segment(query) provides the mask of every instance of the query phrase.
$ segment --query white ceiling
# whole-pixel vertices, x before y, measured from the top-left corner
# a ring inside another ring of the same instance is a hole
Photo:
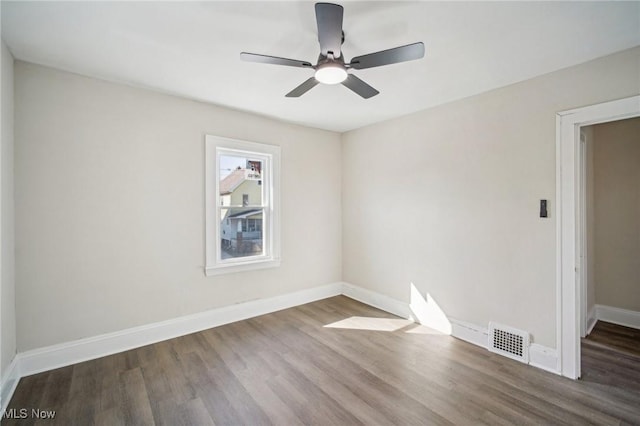
[[[284,98],[285,94],[312,75],[312,70],[243,62],[238,58],[241,51],[293,58],[315,63],[319,52],[313,2],[14,2],[2,1],[2,36],[15,58],[99,78],[148,88],[314,127],[342,132],[483,92],[629,48],[640,45],[640,2],[413,2],[343,1],[345,42],[342,49],[347,58],[420,41],[425,42],[426,54],[423,60],[353,72],[382,93],[366,101],[343,86],[318,86],[300,98]]]

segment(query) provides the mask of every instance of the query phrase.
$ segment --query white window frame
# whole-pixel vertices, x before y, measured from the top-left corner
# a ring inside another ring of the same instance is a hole
[[[205,258],[205,275],[210,276],[265,268],[278,267],[280,263],[280,147],[278,146],[232,139],[211,135],[206,135],[205,140],[205,234],[206,249]],[[222,260],[220,250],[221,233],[220,224],[221,198],[219,194],[219,168],[220,156],[225,154],[233,154],[241,156],[255,157],[262,160],[264,169],[262,182],[264,194],[263,250],[263,254]]]

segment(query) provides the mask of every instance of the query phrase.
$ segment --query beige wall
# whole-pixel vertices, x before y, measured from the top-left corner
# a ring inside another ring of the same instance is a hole
[[[277,295],[342,279],[408,302],[410,283],[431,296],[450,317],[485,326],[491,320],[530,331],[535,342],[555,348],[556,313],[555,252],[555,112],[640,93],[640,47],[494,91],[344,134],[340,135],[287,124],[249,114],[87,78],[21,62],[15,65],[15,132],[18,346],[20,351],[168,319],[234,303]],[[283,262],[280,268],[205,278],[204,268],[204,134],[209,134],[282,145]],[[538,218],[538,201],[549,199],[550,219]],[[321,164],[309,174],[308,164]]]
[[[595,207],[595,276],[596,304],[640,311],[640,118],[626,120],[592,126],[595,142],[594,157],[595,183],[594,187]]]
[[[555,202],[556,168],[556,112],[630,96],[640,93],[640,47],[500,89],[343,134],[343,280],[408,302],[411,282],[423,293],[429,293],[448,316],[486,327],[491,320],[532,332],[534,342],[550,347],[556,347],[556,209]],[[549,199],[550,217],[545,220],[539,217],[539,199]]]
[[[14,91],[14,82],[13,57],[2,40],[1,45],[1,121],[0,174],[1,182],[0,189],[1,193],[0,202],[1,206],[0,213],[1,220],[0,233],[1,246],[0,267],[1,278],[0,293],[0,316],[1,320],[0,333],[0,377],[2,377],[16,352],[16,320],[15,297],[14,214],[14,105],[13,101]]]
[[[301,127],[231,110],[62,72],[26,63],[15,62],[16,201],[18,349],[22,351],[168,319],[249,300],[264,298],[341,280],[341,151],[339,134]],[[206,278],[204,274],[204,137],[208,134],[280,145],[282,149],[282,267]],[[309,171],[309,164],[319,165]]]

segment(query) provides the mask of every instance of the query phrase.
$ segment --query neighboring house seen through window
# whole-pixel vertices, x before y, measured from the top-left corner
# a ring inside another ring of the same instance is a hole
[[[206,137],[207,174],[206,189],[207,193],[207,230],[206,274],[210,275],[279,265],[279,147],[210,136]]]

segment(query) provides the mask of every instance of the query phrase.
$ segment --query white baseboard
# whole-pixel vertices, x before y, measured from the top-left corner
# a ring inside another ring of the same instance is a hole
[[[586,336],[587,336],[591,333],[597,322],[597,317],[596,308],[595,304],[589,311],[587,314],[587,325]]]
[[[214,327],[258,316],[341,294],[343,284],[335,283],[279,296],[241,303],[169,320],[60,344],[23,352],[18,354],[21,376],[26,376],[132,349]]]
[[[15,356],[7,369],[0,382],[0,413],[4,413],[19,381],[22,376],[20,370],[20,363],[19,358]]]
[[[640,312],[603,305],[595,305],[596,315],[597,320],[600,320],[620,325],[637,329],[640,329]]]
[[[348,297],[366,304],[396,315],[403,318],[413,319],[408,303],[401,302],[388,296],[351,284],[344,282],[342,284],[342,294]]]
[[[484,348],[488,348],[488,332],[487,328],[482,327],[456,319],[450,318],[452,332],[451,333],[452,336],[465,341]]]
[[[533,366],[561,376],[559,358],[555,349],[550,348],[534,343],[532,343],[529,348],[529,364]]]

